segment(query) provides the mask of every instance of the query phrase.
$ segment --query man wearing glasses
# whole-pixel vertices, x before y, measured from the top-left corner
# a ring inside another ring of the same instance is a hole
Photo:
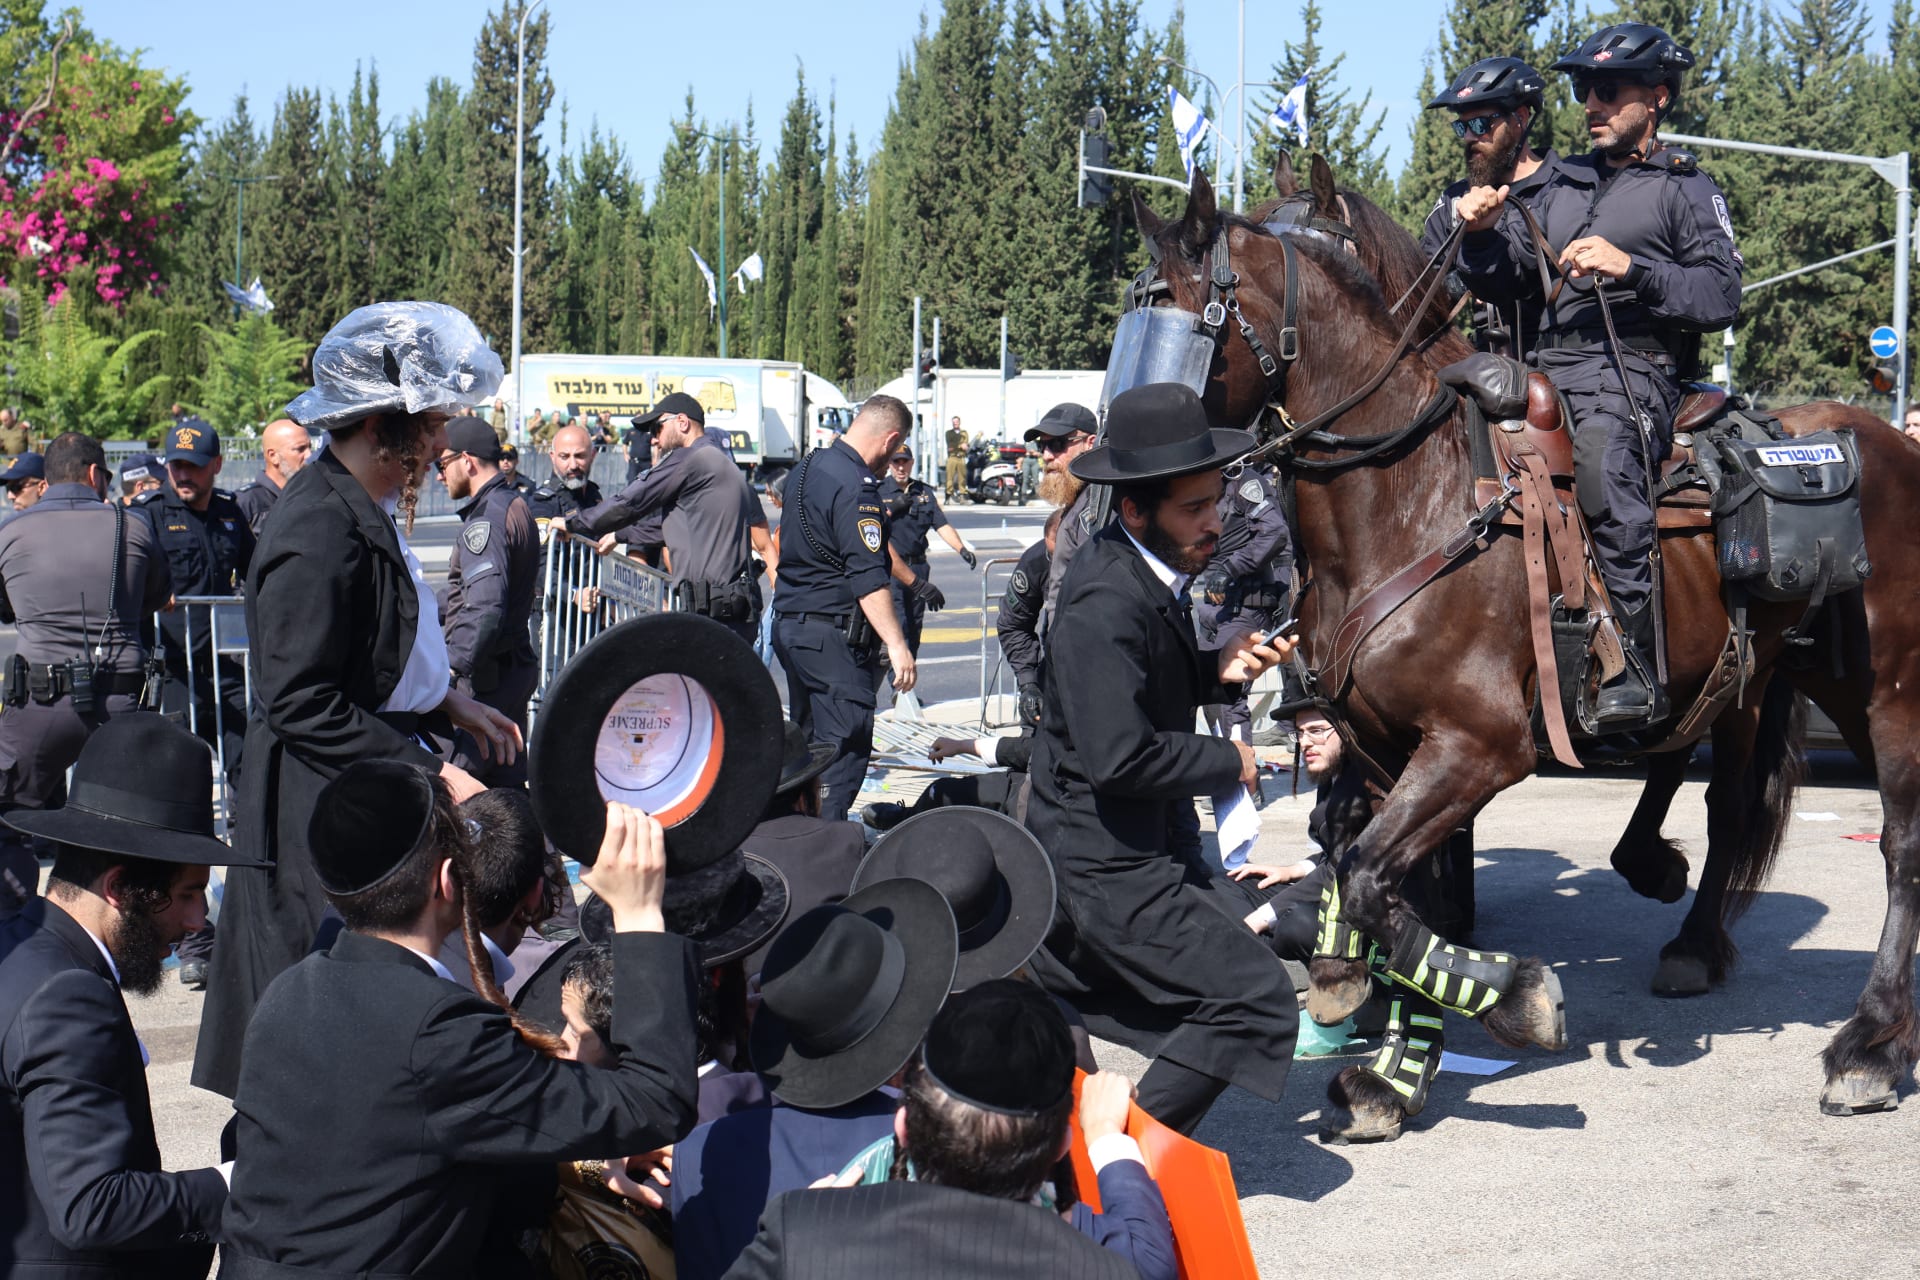
[[[1048,621],[1066,569],[1076,549],[1096,531],[1085,483],[1069,471],[1069,463],[1092,445],[1099,430],[1095,415],[1083,406],[1069,402],[1054,406],[1023,437],[1036,445],[1043,467],[1038,489],[1043,501],[1066,510],[1056,535],[1050,565],[1045,600]]]
[[[1659,122],[1673,111],[1692,53],[1655,26],[1627,22],[1605,27],[1553,65],[1572,76],[1574,95],[1583,107],[1594,150],[1562,161],[1529,203],[1570,282],[1545,306],[1533,242],[1505,211],[1512,187],[1476,186],[1455,202],[1455,214],[1467,225],[1458,260],[1463,280],[1478,296],[1505,303],[1525,298],[1543,299],[1542,328],[1529,360],[1556,383],[1572,408],[1577,492],[1628,657],[1625,670],[1601,686],[1594,715],[1602,732],[1630,731],[1665,719],[1669,703],[1651,674],[1655,627],[1651,557],[1656,547],[1655,511],[1648,497],[1648,470],[1667,454],[1682,383],[1700,372],[1699,334],[1729,327],[1739,310],[1742,266],[1725,197],[1690,154],[1659,144]],[[1598,293],[1604,288],[1619,349],[1609,339]]]
[[[1421,251],[1430,258],[1438,252],[1456,225],[1454,203],[1473,188],[1507,188],[1510,194],[1529,199],[1545,185],[1560,161],[1550,148],[1543,157],[1530,147],[1530,128],[1542,110],[1544,79],[1532,66],[1517,58],[1495,57],[1472,63],[1428,104],[1428,110],[1453,110],[1452,130],[1463,149],[1468,176],[1448,186],[1427,216],[1421,237]],[[1478,347],[1514,357],[1524,356],[1537,333],[1540,308],[1537,301],[1524,301],[1506,308],[1489,303],[1475,310],[1474,325]],[[1456,298],[1464,289],[1456,273],[1449,286]],[[1519,225],[1522,220],[1517,210],[1508,209],[1504,216]]]

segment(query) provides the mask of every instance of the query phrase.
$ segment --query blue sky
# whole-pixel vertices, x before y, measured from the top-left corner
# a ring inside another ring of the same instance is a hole
[[[923,6],[913,0],[725,0],[664,4],[635,0],[547,0],[552,19],[550,66],[576,131],[595,119],[627,144],[637,174],[650,181],[689,84],[709,120],[739,119],[751,99],[762,134],[771,134],[793,89],[797,59],[823,101],[830,89],[837,99],[841,131],[852,125],[868,151],[883,121],[899,58],[916,32]],[[469,80],[473,43],[483,18],[500,0],[323,0],[309,5],[232,0],[79,0],[93,28],[123,45],[148,49],[153,61],[185,77],[193,88],[189,106],[204,118],[219,119],[244,87],[261,118],[288,84],[315,85],[344,99],[356,62],[379,65],[384,114],[400,117],[423,101],[426,81],[437,74]],[[1342,75],[1356,94],[1371,89],[1388,114],[1384,136],[1395,168],[1406,155],[1423,55],[1433,47],[1444,6],[1437,0],[1326,2],[1322,44],[1349,53]],[[1237,0],[1188,0],[1187,31],[1193,65],[1225,86],[1236,76]],[[1248,80],[1266,80],[1287,39],[1298,34],[1298,6],[1290,0],[1251,0],[1246,6]],[[1163,26],[1174,9],[1174,0],[1144,0],[1148,20]],[[548,146],[557,144],[558,111],[549,119]]]

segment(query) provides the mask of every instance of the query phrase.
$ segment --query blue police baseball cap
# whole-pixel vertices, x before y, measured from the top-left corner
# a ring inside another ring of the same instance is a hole
[[[27,451],[15,456],[5,471],[0,473],[0,484],[9,484],[30,479],[45,479],[45,469],[43,455],[37,452]]]
[[[164,457],[165,462],[182,461],[204,466],[222,456],[219,435],[205,420],[196,416],[190,416],[179,420],[168,429]]]
[[[156,454],[142,452],[131,455],[123,461],[118,471],[118,480],[124,484],[147,479],[165,480],[164,465]]]

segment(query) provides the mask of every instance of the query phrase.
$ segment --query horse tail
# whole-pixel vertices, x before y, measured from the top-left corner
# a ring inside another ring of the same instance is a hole
[[[1728,924],[1743,914],[1770,876],[1784,842],[1794,796],[1807,770],[1803,748],[1806,718],[1803,704],[1791,682],[1776,673],[1764,692],[1746,779],[1745,794],[1751,798],[1742,838],[1735,841],[1735,862],[1730,872],[1723,919]]]

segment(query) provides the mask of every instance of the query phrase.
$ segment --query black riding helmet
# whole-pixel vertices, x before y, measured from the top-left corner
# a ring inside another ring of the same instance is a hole
[[[1630,80],[1645,85],[1665,84],[1670,90],[1670,98],[1663,114],[1671,113],[1680,96],[1682,73],[1696,63],[1694,53],[1677,42],[1662,29],[1645,23],[1622,23],[1604,27],[1586,39],[1577,49],[1555,61],[1550,69],[1570,73],[1573,77],[1606,76]]]
[[[1428,110],[1444,108],[1462,110],[1488,103],[1512,107],[1524,105],[1539,110],[1543,105],[1545,84],[1543,76],[1523,60],[1511,57],[1494,57],[1477,61],[1466,68],[1436,97],[1426,106]]]

